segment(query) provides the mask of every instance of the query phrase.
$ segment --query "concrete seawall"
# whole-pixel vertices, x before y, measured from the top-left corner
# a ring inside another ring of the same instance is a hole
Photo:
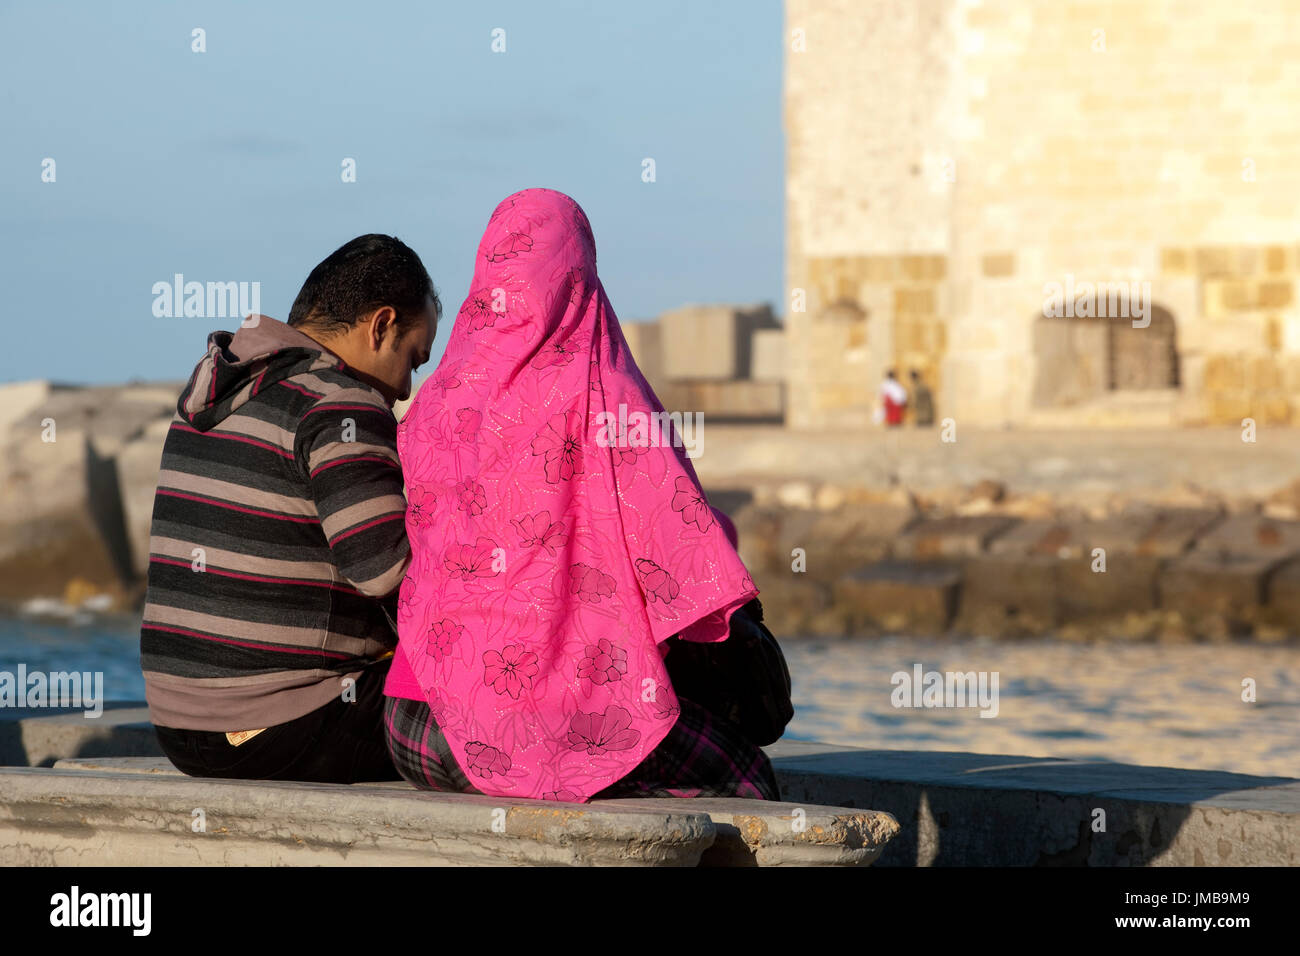
[[[1300,779],[1005,755],[867,750],[785,739],[765,749],[774,762],[784,801],[763,828],[769,835],[789,826],[798,809],[827,828],[852,824],[874,841],[876,866],[1170,866],[1300,865]],[[83,818],[70,810],[58,819],[28,820],[18,805],[33,808],[58,797],[73,809],[84,801],[102,815],[101,826],[112,828],[114,800],[147,817],[151,799],[179,806],[194,798],[184,787],[210,784],[180,777],[162,761],[142,704],[111,705],[98,721],[73,715],[8,715],[0,723],[4,760],[49,766],[62,759],[64,769],[41,771],[0,770],[0,787],[11,806],[8,828],[13,834],[30,825],[60,830]],[[335,831],[313,837],[310,819],[296,814],[304,785],[220,783],[253,788],[267,832],[292,829],[296,839],[342,846]],[[842,842],[832,849],[787,843],[770,846],[770,859],[803,865],[852,863]],[[317,818],[332,819],[324,807],[342,807],[349,820],[370,806],[355,788],[313,786],[311,799],[324,801]],[[688,865],[705,851],[685,837],[662,861]],[[708,801],[651,801],[651,807],[688,814]],[[129,764],[89,754],[139,755],[146,773],[131,780]],[[429,851],[416,840],[393,850],[395,861]],[[246,862],[258,843],[252,837],[246,847],[213,862]],[[594,849],[589,857],[559,854],[552,862],[608,862]],[[317,859],[286,857],[285,862],[343,862],[333,850]],[[381,785],[383,799],[398,799],[403,784]],[[732,807],[714,811],[714,823],[726,827]],[[481,808],[476,808],[464,829],[481,828]],[[0,856],[23,841],[12,837],[0,841]],[[446,851],[449,862],[467,861],[458,849]],[[162,770],[173,783],[146,783]],[[645,809],[645,801],[602,801]],[[522,850],[518,862],[546,862]],[[383,842],[366,851],[381,862]],[[416,813],[418,809],[401,803],[393,812]],[[682,819],[683,834],[700,823]],[[858,820],[846,807],[872,814]],[[334,791],[345,804],[330,803]]]

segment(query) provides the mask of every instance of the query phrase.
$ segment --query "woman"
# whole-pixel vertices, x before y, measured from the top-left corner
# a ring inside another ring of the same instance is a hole
[[[726,639],[732,615],[758,592],[710,509],[681,443],[609,425],[664,410],[634,362],[597,274],[594,240],[586,215],[570,197],[548,189],[528,189],[510,196],[495,209],[478,249],[474,278],[438,369],[424,384],[398,429],[398,446],[406,481],[412,562],[399,599],[399,645],[385,690],[389,747],[399,772],[419,788],[577,802],[617,796],[733,796],[780,799],[770,761],[736,726],[675,694],[664,663],[669,637],[705,642]]]

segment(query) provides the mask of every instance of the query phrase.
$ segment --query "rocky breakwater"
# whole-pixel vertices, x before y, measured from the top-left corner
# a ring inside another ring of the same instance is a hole
[[[0,601],[12,606],[49,598],[69,605],[127,609],[139,603],[148,559],[149,526],[164,436],[183,382],[81,387],[32,381],[0,386]]]
[[[767,618],[777,635],[876,636],[884,634],[1025,637],[1049,635],[1078,640],[1254,640],[1300,644],[1300,482],[1258,501],[1189,493],[1160,500],[1113,501],[1110,507],[1078,507],[1046,495],[1009,496],[1000,483],[984,482],[970,488],[920,496],[902,488],[883,490],[789,481],[712,495],[730,506],[742,537],[741,551],[760,588]]]

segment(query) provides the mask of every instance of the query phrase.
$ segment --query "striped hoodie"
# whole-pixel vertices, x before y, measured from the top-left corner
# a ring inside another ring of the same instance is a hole
[[[141,661],[152,723],[166,727],[227,732],[267,727],[306,715],[342,693],[342,680],[394,649],[397,639],[383,612],[392,613],[410,552],[404,525],[405,504],[393,412],[379,393],[356,377],[341,359],[298,330],[264,315],[254,325],[210,334],[207,351],[181,395],[165,441],[152,518],[147,586],[141,633]]]

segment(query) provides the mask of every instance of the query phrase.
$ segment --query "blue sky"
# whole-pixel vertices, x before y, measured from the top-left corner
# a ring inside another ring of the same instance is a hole
[[[542,185],[567,192],[582,204],[594,226],[602,280],[622,321],[647,318],[687,302],[773,302],[780,313],[784,239],[784,140],[781,128],[782,10],[779,0],[694,2],[344,3],[44,3],[0,0],[0,279],[7,291],[0,382],[39,378],[93,383],[186,378],[212,330],[236,321],[154,317],[152,285],[182,272],[187,281],[260,281],[262,312],[283,319],[309,269],[342,243],[366,231],[396,234],[421,254],[452,318],[467,292],[475,248],[494,204],[516,189]],[[356,159],[357,182],[340,182],[343,157]],[[642,158],[655,159],[657,182],[641,182]],[[191,52],[193,28],[205,29],[207,52]],[[506,53],[491,52],[493,28],[505,29]],[[45,157],[56,160],[56,183],[40,181]],[[433,358],[439,356],[452,322],[443,322]]]

